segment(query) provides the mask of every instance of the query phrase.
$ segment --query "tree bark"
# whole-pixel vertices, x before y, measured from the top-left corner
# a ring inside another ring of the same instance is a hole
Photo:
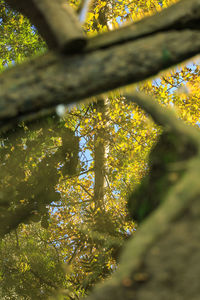
[[[200,256],[199,229],[200,204],[199,203],[200,189],[199,185],[200,165],[199,155],[200,145],[200,133],[198,129],[186,125],[180,120],[176,119],[174,113],[170,111],[166,111],[150,98],[136,93],[131,96],[127,94],[127,98],[139,105],[155,119],[164,129],[177,133],[176,141],[177,149],[181,142],[183,148],[186,141],[196,149],[196,153],[180,163],[171,164],[171,172],[177,172],[184,169],[183,177],[182,175],[174,185],[164,192],[162,204],[159,207],[151,216],[144,221],[139,229],[132,239],[127,243],[121,258],[121,262],[117,271],[111,279],[97,287],[94,292],[87,298],[88,300],[115,299],[119,300],[123,299],[127,300],[136,299],[146,300],[155,299],[199,299],[199,288],[198,279],[200,274],[199,263]],[[163,155],[168,154],[168,148]]]
[[[199,53],[200,49],[200,38],[199,31],[195,30],[184,30],[180,32],[174,31],[155,34],[151,37],[147,37],[140,40],[133,41],[111,47],[104,50],[100,50],[72,56],[60,56],[50,53],[13,68],[4,72],[0,77],[0,83],[2,87],[0,91],[0,126],[14,125],[19,121],[29,117],[27,115],[39,111],[45,108],[49,108],[61,103],[69,104],[128,84],[138,82],[156,74],[162,70],[174,65]]]
[[[78,22],[78,18],[72,8],[67,4],[65,0],[6,0],[10,7],[18,11],[23,14],[30,19],[31,23],[35,25],[39,32],[46,42],[50,49],[55,49],[59,50],[64,53],[80,52],[86,44],[86,39],[81,28],[81,24]]]
[[[29,114],[63,103],[67,104],[105,92],[128,84],[137,82],[156,75],[161,71],[192,57],[200,52],[199,24],[200,0],[184,0],[156,15],[119,30],[100,35],[87,41],[88,45],[82,54],[67,56],[62,56],[49,53],[6,71],[0,77],[0,83],[2,87],[0,93],[0,126],[7,128],[7,126],[15,126],[17,122],[29,118]],[[16,6],[20,12],[20,6]]]
[[[1,74],[0,81],[2,87],[0,91],[0,127],[12,126],[20,120],[27,118],[29,114],[36,113],[43,109],[50,108],[60,103],[70,103],[132,83],[143,80],[167,68],[177,64],[198,54],[200,50],[199,17],[200,0],[188,1],[184,0],[155,17],[143,20],[136,25],[137,33],[133,27],[90,39],[84,53],[71,56],[63,56],[50,53],[11,69]],[[152,116],[157,123],[167,130],[175,133],[177,139],[176,144],[185,147],[189,143],[197,152],[191,157],[171,166],[177,172],[181,169],[183,174],[172,187],[163,194],[164,200],[157,210],[145,220],[136,234],[127,244],[122,255],[119,268],[112,278],[99,287],[89,296],[87,300],[114,299],[139,299],[143,300],[152,299],[199,299],[200,292],[198,279],[200,274],[199,262],[200,258],[199,227],[200,205],[198,200],[200,195],[199,181],[200,163],[199,157],[200,149],[200,134],[198,130],[185,125],[174,117],[172,113],[163,111],[158,105],[148,98],[135,94],[133,100]],[[128,34],[123,38],[123,30]],[[129,94],[127,98],[132,98]]]

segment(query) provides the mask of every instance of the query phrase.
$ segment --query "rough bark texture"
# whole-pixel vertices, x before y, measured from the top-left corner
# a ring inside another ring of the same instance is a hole
[[[87,299],[90,300],[94,299],[97,300],[107,300],[114,299],[119,300],[123,299],[132,300],[147,300],[158,299],[169,300],[173,299],[178,300],[190,299],[195,300],[199,299],[199,282],[200,270],[199,266],[200,254],[200,248],[199,241],[200,229],[199,222],[200,212],[199,197],[193,201],[191,201],[190,205],[182,214],[180,218],[173,222],[171,224],[165,233],[147,249],[143,259],[137,271],[126,277],[122,280],[103,287],[96,290],[96,292]],[[134,257],[134,248],[131,256]]]
[[[71,56],[62,56],[50,53],[4,72],[0,78],[0,126],[8,127],[36,112],[52,107],[60,103],[71,103],[131,83],[138,82],[156,74],[162,70],[200,53],[200,45],[199,23],[200,17],[200,0],[184,0],[154,17],[146,19],[125,29],[89,40],[84,53]],[[134,238],[128,242],[122,255],[120,267],[112,277],[92,293],[88,300],[133,299],[145,300],[150,299],[199,299],[200,290],[199,285],[199,277],[200,273],[199,262],[200,257],[199,228],[200,205],[198,200],[200,195],[199,180],[200,161],[199,157],[200,149],[200,132],[185,125],[170,112],[165,112],[150,99],[145,99],[147,97],[136,94],[132,96],[127,95],[128,99],[134,101],[153,117],[156,122],[166,130],[174,131],[177,135],[177,147],[181,142],[182,148],[189,143],[196,149],[195,155],[173,166],[176,169],[182,168],[184,174],[177,181],[163,196],[164,200],[160,206],[141,226]]]
[[[163,108],[144,95],[135,94],[131,97],[127,95],[127,98],[131,98],[153,117],[161,125],[166,129],[170,128],[182,137],[184,135],[186,140],[192,144],[197,150],[197,154],[182,162],[171,166],[176,171],[184,168],[184,175],[170,188],[163,195],[163,201],[159,208],[145,220],[136,234],[127,244],[122,254],[121,261],[119,268],[112,278],[102,285],[101,284],[87,300],[120,299],[139,299],[143,300],[152,299],[190,299],[198,299],[199,295],[199,283],[198,279],[200,271],[198,266],[198,262],[200,257],[199,228],[199,219],[200,209],[199,198],[200,194],[199,179],[200,161],[199,157],[200,147],[200,132],[194,128],[187,126],[181,121],[175,118],[173,112],[169,111],[164,112]],[[181,139],[177,138],[177,148]],[[169,153],[166,148],[166,155]],[[186,280],[188,280],[188,284],[186,286]],[[146,192],[148,195],[148,188]]]
[[[22,65],[11,69],[1,75],[0,82],[2,88],[0,92],[0,107],[1,111],[0,116],[1,126],[13,126],[17,122],[25,118],[29,118],[28,114],[63,103],[67,104],[132,83],[140,81],[156,74],[162,70],[172,66],[199,53],[200,47],[199,29],[200,7],[200,0],[182,1],[152,17],[147,18],[139,22],[116,31],[100,35],[87,41],[88,45],[85,50],[84,54],[69,56],[61,56],[50,53],[46,55],[32,60]],[[27,2],[19,0],[14,4],[9,0],[7,1],[17,10],[27,12]],[[55,26],[47,22],[48,32],[46,39],[47,43],[49,38],[49,33],[54,35],[59,29]],[[32,12],[28,12],[42,34],[40,23]],[[49,10],[52,12],[51,2],[45,0],[46,10],[42,10],[42,14]],[[58,4],[58,7],[54,9],[54,14],[58,17],[60,9]],[[39,7],[38,1],[30,1],[34,7]],[[66,32],[66,37],[71,36]],[[63,0],[59,0],[60,6]],[[61,43],[62,38],[58,38]]]
[[[199,23],[200,11],[200,0],[194,0],[190,1],[184,0],[166,9],[164,9],[158,14],[145,18],[138,22],[132,24],[128,26],[124,26],[114,31],[99,35],[92,39],[88,40],[88,48],[95,49],[102,48],[106,48],[112,46],[116,44],[120,44],[127,41],[134,40],[160,32],[174,30],[195,29],[199,29],[200,27]]]
[[[177,300],[192,299],[196,300],[199,299],[199,284],[200,270],[199,266],[200,256],[200,247],[199,243],[200,229],[199,223],[200,213],[199,197],[195,201],[191,201],[190,205],[176,222],[172,223],[165,235],[153,246],[151,248],[149,252],[146,256],[143,264],[142,271],[145,275],[147,279],[136,292],[137,297],[134,299],[154,299],[156,294],[157,299],[161,299],[165,300],[172,299]]]
[[[71,7],[67,4],[65,0],[14,0],[6,0],[10,7],[21,12],[23,14],[30,19],[30,20],[38,29],[41,35],[45,40],[49,48],[58,49],[65,53],[76,52],[80,52],[86,44],[86,38],[83,33],[81,26],[75,13]]]
[[[101,93],[132,83],[138,82],[156,74],[160,71],[191,57],[200,51],[200,36],[199,31],[184,30],[179,32],[175,31],[159,33],[149,37],[108,48],[104,50],[100,50],[88,53],[71,56],[59,56],[51,53],[35,59],[6,71],[0,77],[0,84],[2,87],[0,91],[0,114],[1,126],[6,125],[8,123],[18,121],[30,113],[54,106],[60,103],[68,104]]]

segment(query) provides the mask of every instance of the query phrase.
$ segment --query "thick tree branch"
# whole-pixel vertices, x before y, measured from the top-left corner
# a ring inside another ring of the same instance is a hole
[[[28,17],[32,23],[36,26],[39,32],[46,42],[50,49],[58,49],[63,52],[68,53],[73,52],[80,52],[82,48],[86,45],[86,38],[83,33],[81,26],[75,13],[71,7],[67,3],[67,1],[63,0],[6,0],[10,7],[18,11]]]
[[[127,244],[120,263],[119,268],[112,278],[96,288],[92,294],[86,300],[95,300],[114,299],[119,300],[124,299],[129,300],[134,298],[144,300],[151,299],[158,294],[156,291],[157,287],[155,283],[155,274],[145,274],[145,266],[148,262],[146,256],[154,251],[164,251],[165,249],[161,248],[157,248],[157,245],[164,240],[167,239],[166,243],[170,239],[169,232],[171,230],[176,232],[175,237],[173,235],[172,244],[176,245],[177,235],[177,228],[181,222],[187,223],[187,218],[179,219],[184,212],[191,210],[191,207],[196,200],[195,208],[199,213],[199,206],[197,202],[200,192],[198,180],[199,174],[199,159],[194,161],[193,160],[193,165],[187,174],[171,193],[163,204],[141,227],[136,234]],[[175,256],[176,248],[171,248],[168,256],[167,267],[171,268],[174,260],[179,258]],[[148,289],[148,280],[154,281],[154,287],[152,296],[140,297],[141,290],[144,294]],[[173,299],[174,295],[173,290],[169,289],[165,299]],[[185,268],[190,272],[192,266],[185,264]],[[162,272],[167,271],[162,269],[162,267],[166,263],[162,261],[160,267]],[[158,253],[156,258],[162,257],[162,253]],[[189,245],[183,244],[182,246],[186,249]],[[178,296],[183,296],[179,290]],[[178,275],[182,278],[182,273]],[[183,236],[186,232],[182,232]],[[196,250],[199,251],[199,246]],[[184,265],[183,260],[181,265]],[[192,277],[191,281],[195,279]]]
[[[152,35],[156,33],[169,31],[174,30],[194,29],[199,30],[200,28],[199,17],[200,19],[200,0],[183,0],[165,9],[155,15],[147,17],[135,23],[130,24],[132,25],[122,27],[117,30],[99,35],[88,41],[87,49],[97,49],[110,47],[117,44],[121,44],[128,41],[133,40],[140,39],[144,37]]]
[[[144,284],[150,279],[155,283],[155,274],[144,274],[145,267],[148,263],[146,256],[156,250],[163,251],[156,246],[165,239],[169,239],[173,246],[177,238],[177,234],[170,239],[169,230],[178,231],[183,224],[187,224],[183,229],[192,230],[188,226],[187,221],[195,216],[199,216],[199,197],[200,193],[199,180],[200,161],[199,157],[200,147],[199,143],[200,137],[200,132],[193,128],[190,128],[181,121],[175,118],[172,112],[168,111],[165,113],[158,103],[154,102],[151,98],[134,93],[136,94],[132,98],[130,95],[126,98],[134,99],[136,103],[162,125],[165,130],[176,134],[176,145],[178,149],[180,146],[179,142],[183,143],[182,138],[184,135],[186,141],[196,148],[197,152],[181,163],[170,164],[171,167],[180,168],[184,171],[175,184],[165,191],[160,207],[147,219],[143,223],[132,239],[126,244],[126,248],[122,254],[121,261],[119,268],[112,278],[96,288],[94,292],[86,299],[90,300],[113,299],[119,300],[123,298],[128,300],[134,297],[137,299],[151,299],[148,293],[149,286]],[[176,249],[173,248],[169,254],[167,263],[171,265],[176,258],[175,253]],[[172,290],[167,295],[173,298],[174,294]],[[156,296],[157,285],[153,288]],[[160,251],[156,258],[162,257]],[[166,150],[164,154],[168,155],[168,148]],[[181,295],[181,291],[177,291],[177,295]],[[148,194],[148,190],[145,190],[146,194]],[[187,248],[187,244],[182,246]],[[199,243],[197,249],[199,252]],[[166,271],[162,269],[161,273]],[[153,275],[153,278],[147,278]],[[190,266],[186,267],[191,269]]]
[[[60,103],[68,104],[89,97],[132,83],[140,81],[157,74],[160,71],[192,57],[200,52],[200,35],[198,30],[182,30],[159,33],[136,41],[130,41],[121,45],[117,45],[110,48],[72,56],[57,56],[51,53],[45,55],[13,68],[4,72],[0,77],[1,90],[0,91],[0,113],[1,127],[9,123],[16,122],[25,117],[30,113],[36,112],[42,109],[52,107]]]
[[[0,77],[0,83],[2,87],[0,94],[0,126],[7,129],[8,123],[10,127],[22,120],[29,118],[31,112],[31,119],[34,113],[37,118],[37,112],[43,109],[51,108],[60,103],[65,103],[67,104],[105,92],[125,85],[143,80],[151,76],[155,75],[162,70],[174,65],[199,53],[200,49],[199,27],[200,9],[200,0],[184,0],[162,11],[154,16],[146,18],[141,21],[120,29],[114,32],[103,34],[89,40],[84,54],[64,57],[55,55],[51,53],[35,59],[5,72]],[[14,5],[12,2],[12,6],[27,14],[27,3],[23,0],[18,0]],[[47,24],[47,35],[46,40],[51,39],[51,34],[55,34],[53,22],[51,26]],[[40,26],[36,15],[32,16],[34,23]],[[33,6],[40,7],[39,1],[34,0],[34,5],[31,0]],[[61,5],[63,0],[60,0],[59,5]],[[42,14],[47,13],[42,9]],[[62,39],[58,37],[62,45]],[[51,4],[49,8],[52,12]],[[58,10],[59,15],[60,7]]]
[[[156,74],[162,70],[181,62],[199,53],[200,49],[200,31],[198,23],[200,18],[200,0],[189,1],[185,0],[172,9],[166,10],[158,16],[147,19],[126,29],[119,30],[118,32],[100,36],[90,40],[84,54],[65,57],[55,55],[50,53],[7,71],[2,74],[0,78],[1,87],[0,94],[0,126],[5,126],[9,123],[13,124],[23,119],[33,112],[37,113],[41,110],[48,109],[60,103],[71,103],[131,83],[140,81]],[[180,220],[180,216],[190,207],[191,212],[194,201],[196,210],[199,215],[199,202],[197,202],[200,193],[199,182],[199,175],[200,163],[199,159],[200,139],[199,132],[184,125],[173,117],[172,113],[164,113],[156,103],[152,103],[150,99],[134,94],[133,99],[161,125],[168,131],[175,133],[177,147],[187,145],[186,141],[198,151],[183,162],[180,178],[164,194],[164,201],[160,206],[143,224],[133,239],[129,241],[121,259],[121,264],[118,270],[112,278],[94,292],[88,299],[133,299],[135,293],[137,299],[148,299],[137,297],[136,284],[141,265],[153,244],[155,245],[160,237],[169,232],[173,221],[173,229],[177,231],[177,224]],[[20,219],[16,222],[8,218],[9,224],[0,232],[4,234],[14,228],[30,214],[30,207],[26,207],[26,213],[19,211]],[[174,168],[179,168],[180,164],[172,163]],[[127,36],[123,37],[122,31],[127,32]],[[185,222],[189,219],[183,216]],[[133,98],[129,95],[129,99]]]
[[[145,18],[140,21],[118,29],[113,32],[109,32],[99,35],[92,39],[88,40],[87,49],[91,51],[96,49],[105,48],[118,44],[137,39],[160,32],[172,30],[195,29],[199,29],[200,5],[200,0],[183,0],[165,9],[164,9],[158,14]],[[78,39],[85,40],[80,29],[80,25],[73,13],[64,0],[56,0],[58,1],[46,0],[41,1],[35,0],[18,0],[14,2],[10,0],[5,1],[13,8],[26,15],[38,29],[41,35],[43,36],[50,48],[55,48],[59,46],[63,52],[63,44],[66,52],[70,52],[70,46],[68,50],[65,44],[72,41],[74,46],[77,41],[77,47],[72,47],[74,51],[81,52],[83,47],[78,44]]]

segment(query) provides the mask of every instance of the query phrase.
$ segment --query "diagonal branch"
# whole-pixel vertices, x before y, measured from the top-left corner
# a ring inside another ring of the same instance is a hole
[[[122,27],[114,31],[105,33],[97,36],[89,40],[87,48],[92,50],[101,48],[105,48],[110,47],[117,44],[121,44],[128,41],[139,39],[158,33],[163,32],[174,30],[194,29],[199,30],[200,28],[199,17],[200,19],[200,0],[183,0],[167,8],[163,9],[160,13],[145,18],[137,22],[127,26]]]
[[[128,84],[138,82],[156,74],[162,70],[188,59],[200,52],[200,32],[197,30],[184,30],[180,31],[173,31],[160,33],[134,41],[130,41],[120,45],[116,45],[112,47],[88,53],[71,56],[60,56],[49,53],[6,71],[0,77],[0,127],[10,124],[14,126],[19,120],[23,120],[28,114],[40,111],[45,108],[49,108],[61,103],[69,104]]]
[[[195,197],[199,197],[200,192],[198,179],[199,175],[199,170],[200,164],[198,158],[192,162],[188,171],[182,179],[169,194],[166,200],[156,212],[142,224],[140,229],[138,230],[137,235],[130,239],[127,243],[121,258],[121,263],[116,273],[108,280],[95,288],[93,293],[86,300],[96,300],[111,299],[115,298],[116,300],[127,299],[133,299],[132,297],[137,295],[138,290],[145,290],[146,286],[141,284],[147,280],[138,280],[140,284],[137,285],[137,275],[140,275],[142,265],[145,261],[145,257],[152,247],[152,246],[156,247],[156,244],[161,236],[163,237],[170,229],[174,221],[184,212]],[[134,297],[137,299],[144,299],[142,298]],[[172,250],[171,257],[173,254],[173,248]],[[173,297],[173,294],[169,294]]]
[[[162,109],[159,104],[155,102],[149,97],[135,93],[132,97],[129,94],[126,98],[133,101],[152,116],[159,124],[163,126],[164,130],[170,130],[176,133],[176,145],[179,149],[179,142],[182,142],[182,137],[185,130],[185,139],[190,141],[191,145],[197,146],[198,151],[186,159],[182,163],[182,168],[184,171],[177,181],[164,192],[163,200],[158,209],[151,214],[151,216],[144,221],[134,237],[128,241],[121,258],[121,263],[117,271],[110,280],[99,286],[94,291],[87,299],[92,300],[110,299],[114,297],[116,300],[121,299],[132,299],[133,295],[137,298],[137,294],[138,290],[148,290],[148,286],[137,284],[137,279],[140,283],[138,276],[143,275],[141,270],[145,270],[146,256],[152,250],[152,246],[156,247],[159,241],[166,238],[167,234],[171,229],[176,231],[176,225],[184,219],[185,223],[187,217],[184,213],[192,207],[195,202],[199,203],[200,187],[199,186],[199,174],[200,166],[199,153],[200,147],[199,143],[200,137],[200,132],[191,127],[191,132],[184,123],[176,118],[172,112]],[[162,155],[168,154],[168,149],[166,148]],[[174,257],[173,248],[169,258]],[[143,283],[148,279],[144,277],[140,282]],[[148,194],[148,188],[144,192]],[[141,296],[137,299],[143,299]],[[169,262],[173,263],[174,259]],[[178,133],[180,133],[180,140]],[[156,170],[152,170],[154,173]]]
[[[28,17],[32,23],[36,26],[39,32],[46,42],[49,48],[54,49],[58,49],[63,52],[67,53],[79,51],[85,46],[86,42],[86,38],[83,33],[81,26],[75,13],[71,7],[67,4],[66,0],[6,0],[10,7],[18,11]]]
[[[183,0],[153,16],[144,19],[127,27],[89,39],[84,53],[71,56],[57,56],[51,53],[39,57],[5,72],[0,77],[1,88],[0,93],[0,126],[5,128],[14,126],[17,122],[31,118],[37,118],[37,114],[40,110],[52,108],[60,103],[68,104],[132,83],[138,82],[156,74],[161,71],[195,55],[200,52],[199,22],[200,16],[200,0]],[[33,12],[27,10],[27,2],[39,9],[45,20],[46,10],[53,13],[52,4],[47,0],[41,3],[37,0],[30,0],[26,2],[22,0],[17,0],[12,6],[33,18],[33,22],[40,27],[37,17]],[[47,20],[47,33],[46,40],[59,32],[56,26],[63,0],[59,0],[57,9],[55,9],[55,24]],[[56,37],[61,49],[65,42],[65,38],[71,38],[66,30]],[[61,36],[66,36],[63,40]]]
[[[144,111],[150,115],[155,122],[156,123],[161,126],[167,131],[173,131],[174,134],[181,136],[185,136],[185,138],[189,139],[193,144],[200,148],[199,130],[193,127],[183,123],[183,121],[177,118],[174,110],[170,109],[167,109],[160,105],[150,97],[142,93],[135,92],[131,94],[124,94],[124,96],[127,100],[135,103],[141,107]]]

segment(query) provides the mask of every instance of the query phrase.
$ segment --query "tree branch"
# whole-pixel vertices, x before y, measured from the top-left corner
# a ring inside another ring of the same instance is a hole
[[[183,0],[167,8],[163,9],[160,13],[147,17],[139,21],[127,26],[124,26],[114,31],[110,31],[106,33],[97,36],[90,40],[89,38],[87,48],[91,50],[110,47],[117,44],[121,44],[128,41],[139,39],[158,33],[174,30],[194,29],[199,30],[200,28],[199,22],[200,10],[200,0]]]
[[[192,57],[200,52],[199,22],[200,8],[200,0],[183,0],[153,16],[144,19],[127,27],[122,28],[114,32],[109,32],[90,39],[84,53],[77,55],[63,57],[49,53],[43,56],[33,59],[26,63],[6,71],[0,76],[0,83],[2,87],[0,94],[0,126],[7,129],[8,124],[13,127],[18,122],[29,118],[29,113],[36,113],[40,110],[50,108],[60,103],[64,103],[68,104],[86,98],[132,83],[138,82],[156,74],[165,69]],[[11,4],[26,14],[28,4],[23,0],[18,0],[17,4]],[[53,25],[48,28],[49,32],[55,29]],[[34,23],[40,27],[36,17]],[[38,1],[34,0],[35,5],[39,7]],[[60,0],[59,5],[61,5],[63,0]],[[42,14],[45,14],[45,10],[42,10]],[[66,31],[64,35],[68,36]],[[10,4],[10,0],[6,1]],[[47,0],[46,4],[49,5]]]
[[[39,32],[46,42],[50,49],[60,49],[58,50],[65,53],[76,52],[80,52],[82,48],[86,45],[86,38],[83,34],[80,24],[74,10],[69,6],[65,0],[6,0],[10,7],[18,11],[28,17],[32,23],[36,26]]]
[[[168,188],[165,192],[163,196],[162,202],[157,210],[152,213],[150,217],[145,220],[137,231],[133,238],[128,241],[122,255],[119,267],[110,280],[108,280],[98,287],[95,290],[86,300],[117,299],[132,299],[133,296],[138,299],[149,299],[149,297],[137,297],[141,290],[144,292],[150,287],[144,283],[149,278],[145,278],[145,274],[140,273],[145,271],[146,255],[152,251],[152,247],[156,249],[158,242],[170,237],[167,234],[172,227],[175,232],[180,222],[188,222],[184,212],[189,211],[188,218],[194,213],[199,214],[199,193],[200,195],[199,178],[200,162],[199,158],[200,146],[198,141],[200,140],[200,133],[192,127],[190,132],[188,129],[189,127],[179,120],[175,118],[172,112],[163,110],[160,106],[149,97],[136,94],[132,97],[140,107],[153,116],[154,120],[159,121],[160,125],[163,125],[165,130],[169,130],[176,133],[176,147],[179,148],[185,130],[185,141],[187,140],[199,150],[195,154],[191,155],[181,163],[181,167],[184,171],[175,184]],[[173,252],[169,254],[168,259],[172,259],[168,263],[172,264],[175,256]],[[141,274],[143,277],[142,281],[143,285],[137,283]],[[163,154],[168,154],[168,149],[166,148]],[[154,291],[156,287],[155,280],[153,276],[154,286]],[[192,209],[194,203],[196,202],[195,209]],[[172,164],[176,167],[176,161]],[[148,188],[145,192],[148,194]],[[179,141],[179,133],[181,133]],[[173,239],[171,243],[175,243]],[[176,233],[174,238],[177,238]]]
[[[150,97],[142,93],[134,92],[131,94],[124,94],[125,97],[127,101],[133,102],[141,107],[144,111],[150,115],[155,122],[156,123],[161,126],[167,131],[173,131],[174,134],[181,136],[185,136],[185,138],[189,139],[193,144],[200,148],[200,141],[199,132],[196,128],[183,123],[183,121],[177,118],[174,110],[168,108],[168,109],[165,108],[160,105]]]
[[[69,104],[131,83],[138,82],[156,74],[162,70],[188,59],[200,52],[200,32],[196,30],[183,30],[160,33],[134,41],[130,41],[120,45],[116,45],[110,48],[72,56],[60,56],[50,53],[8,70],[1,74],[0,79],[1,88],[0,93],[0,127],[5,126],[12,123],[13,126],[29,114],[45,108],[49,108],[61,103]]]

